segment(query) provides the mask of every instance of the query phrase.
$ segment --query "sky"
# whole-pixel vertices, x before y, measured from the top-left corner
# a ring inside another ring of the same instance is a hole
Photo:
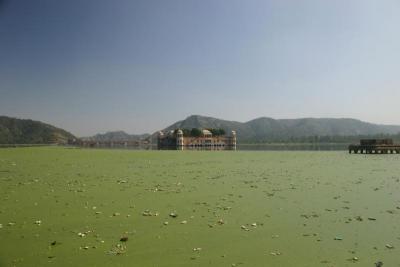
[[[258,117],[289,118],[313,117],[354,118],[381,124],[400,124],[400,2],[396,0],[339,0],[331,1],[309,0],[144,0],[0,0],[0,115],[39,120],[61,127],[78,136],[87,136],[106,131],[123,130],[129,133],[154,132],[192,114],[196,114],[244,122]]]

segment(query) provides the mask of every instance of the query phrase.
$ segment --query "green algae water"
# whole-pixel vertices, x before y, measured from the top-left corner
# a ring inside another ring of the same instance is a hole
[[[345,152],[274,151],[264,152],[237,151],[233,152],[99,150],[56,148],[0,149],[0,267],[13,266],[141,266],[145,267],[182,266],[269,266],[273,267],[300,266],[376,266],[380,262],[385,266],[400,266],[400,155],[350,155]]]

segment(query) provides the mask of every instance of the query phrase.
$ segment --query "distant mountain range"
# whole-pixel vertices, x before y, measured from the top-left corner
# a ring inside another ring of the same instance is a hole
[[[394,135],[400,133],[400,126],[390,125],[382,125],[369,123],[354,119],[346,118],[335,119],[333,118],[313,118],[291,119],[274,119],[266,117],[258,118],[244,123],[235,121],[231,121],[196,115],[192,115],[181,121],[179,121],[164,129],[166,131],[178,128],[223,128],[228,132],[234,129],[237,133],[238,141],[248,143],[279,142],[290,142],[303,140],[318,137],[338,137],[361,136]]]
[[[129,134],[123,131],[114,131],[110,132],[107,132],[103,134],[97,134],[93,136],[89,137],[85,137],[81,138],[82,140],[89,141],[96,141],[100,142],[107,141],[115,141],[113,142],[122,141],[137,141],[144,140],[150,137],[150,134],[141,134],[139,135]]]
[[[63,143],[67,143],[71,139],[75,139],[76,137],[70,133],[64,130],[42,122],[24,119],[20,119],[12,118],[4,116],[0,116],[0,144],[42,144]]]
[[[373,124],[354,119],[346,118],[339,119],[327,118],[278,119],[263,117],[246,122],[231,121],[197,115],[192,115],[167,127],[163,131],[173,130],[177,128],[185,129],[200,128],[224,128],[228,133],[233,130],[237,131],[238,143],[262,143],[285,142],[352,142],[356,141],[360,138],[371,137],[391,137],[400,141],[400,126]],[[62,129],[38,121],[26,120],[0,116],[0,144],[31,144],[64,143],[77,137]],[[96,135],[89,137],[82,137],[81,140],[102,141],[125,141],[156,140],[157,133],[152,134],[132,135],[122,131],[115,131]]]

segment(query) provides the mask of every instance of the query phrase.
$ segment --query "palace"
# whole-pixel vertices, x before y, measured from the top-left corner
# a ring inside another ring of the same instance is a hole
[[[225,134],[217,135],[213,135],[211,131],[204,129],[199,131],[197,135],[185,134],[181,129],[177,129],[167,133],[159,132],[158,137],[158,149],[163,149],[184,150],[188,149],[201,150],[236,150],[236,132],[232,131],[229,136]]]

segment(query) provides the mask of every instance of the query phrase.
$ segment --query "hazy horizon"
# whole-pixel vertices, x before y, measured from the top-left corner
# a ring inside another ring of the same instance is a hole
[[[309,0],[305,1],[219,0],[192,1],[188,0],[154,1],[134,1],[122,0],[117,3],[104,0],[70,1],[56,1],[0,0],[0,115],[38,120],[63,128],[78,136],[88,136],[109,131],[122,130],[132,134],[151,133],[193,114],[243,122],[264,116],[279,119],[312,117],[321,118],[353,118],[372,123],[400,125],[398,100],[400,96],[398,70],[400,66],[400,2],[392,0],[380,1],[327,1]]]
[[[152,134],[158,131],[166,128],[177,122],[184,120],[192,116],[196,116],[209,117],[222,120],[243,123],[249,122],[249,121],[262,118],[269,118],[277,120],[294,119],[300,119],[298,120],[305,119],[353,119],[361,121],[366,123],[370,123],[378,125],[389,126],[400,126],[400,125],[376,123],[367,121],[360,120],[356,118],[344,117],[339,118],[327,117],[309,117],[287,118],[274,118],[265,116],[261,116],[253,118],[249,120],[243,121],[232,119],[228,119],[203,115],[199,114],[192,114],[180,119],[178,119],[168,124],[160,127],[155,130],[147,132],[130,132],[126,130],[122,129],[113,129],[102,131],[95,132],[87,135],[79,135],[59,125],[50,123],[46,121],[32,119],[38,121],[52,125],[58,128],[61,128],[72,133],[73,134],[78,137],[89,137],[93,136],[97,134],[103,134],[111,132],[119,132],[121,131],[133,135]],[[14,118],[21,119],[31,119],[33,118],[16,117]],[[0,116],[13,117],[6,115],[0,114]]]

